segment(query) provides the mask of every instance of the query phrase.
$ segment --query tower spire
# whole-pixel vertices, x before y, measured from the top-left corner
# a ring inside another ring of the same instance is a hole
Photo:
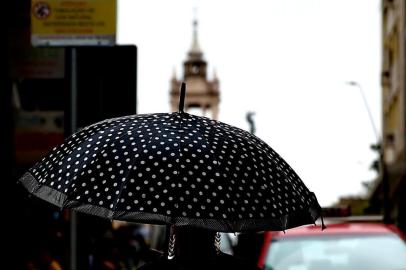
[[[198,22],[197,18],[194,18],[193,23],[193,35],[192,46],[190,52],[193,53],[201,53],[201,50],[198,41]]]
[[[194,12],[193,25],[193,30],[192,45],[190,50],[188,54],[189,54],[189,58],[202,58],[203,53],[200,47],[198,40],[198,26],[197,11],[197,7],[194,7],[193,14]]]
[[[193,6],[193,35],[192,46],[190,52],[191,53],[202,53],[198,42],[198,23],[197,14],[198,10],[197,3],[196,1],[194,8]]]

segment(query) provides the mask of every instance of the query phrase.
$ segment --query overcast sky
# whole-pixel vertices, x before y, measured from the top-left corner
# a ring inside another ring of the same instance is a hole
[[[247,111],[255,111],[257,135],[277,151],[295,170],[310,189],[315,192],[321,204],[326,206],[338,200],[339,196],[363,194],[362,182],[374,179],[375,175],[369,168],[372,161],[377,156],[368,148],[376,139],[359,89],[345,84],[350,80],[356,81],[362,86],[378,129],[381,125],[380,102],[380,0],[208,0],[202,1],[180,0],[118,0],[118,44],[135,44],[138,48],[138,113],[169,112],[169,81],[175,68],[179,78],[182,74],[182,64],[191,45],[193,12],[195,5],[197,9],[199,43],[208,62],[209,78],[215,68],[220,81],[221,100],[219,120],[248,130],[245,115]]]

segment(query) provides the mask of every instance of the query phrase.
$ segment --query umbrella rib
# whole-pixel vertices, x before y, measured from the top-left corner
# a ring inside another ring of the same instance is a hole
[[[70,203],[69,201],[72,194],[72,189],[70,188],[71,189],[66,192],[66,198],[63,204],[63,206],[65,206]],[[99,207],[104,208],[112,213],[112,219],[115,215],[115,211],[117,203],[117,201],[116,201],[113,207],[113,209],[110,209],[107,207],[96,206]],[[112,126],[106,126],[103,130],[104,131],[111,128],[118,129],[116,128],[120,128],[127,122],[123,122],[116,126],[110,127]],[[101,124],[107,122],[111,122],[121,118],[111,118],[113,119],[109,119],[99,122],[99,124]],[[99,130],[97,133],[93,134],[93,136],[98,136],[100,135],[102,130]],[[120,187],[120,192],[118,198],[120,197],[122,189],[123,184],[121,184]],[[118,138],[121,138],[125,136],[127,134],[123,134]],[[100,148],[100,152],[99,150],[98,153],[99,155],[103,149],[104,148]],[[86,144],[87,141],[84,141],[80,144]],[[128,117],[126,117],[126,119],[131,118],[130,116]]]
[[[115,202],[114,203],[112,211],[112,217],[113,219],[119,216],[116,214],[117,205],[118,205],[121,198],[121,195],[124,188],[125,184],[127,181],[121,181],[119,192],[119,193]],[[132,171],[130,170],[128,170],[127,174],[121,179],[125,179],[127,180],[130,175]],[[134,167],[137,161],[137,158],[135,158],[131,164],[131,168],[135,168]],[[124,136],[125,134],[121,135]]]
[[[119,192],[119,193],[115,202],[114,203],[113,209],[111,210],[112,212],[112,218],[115,218],[119,216],[116,214],[117,205],[118,205],[121,198],[122,191],[124,190],[125,183],[128,181],[121,181]],[[123,178],[128,179],[129,175],[131,174],[131,170],[129,170],[125,177]],[[131,163],[132,168],[133,168],[137,161],[137,159],[133,159],[135,160]],[[174,114],[170,114],[170,117],[177,115],[177,113],[172,113]],[[172,217],[168,217],[170,218],[170,223],[172,223]],[[125,135],[124,133],[120,138]],[[179,144],[180,146],[180,141]],[[170,119],[172,118],[168,118]]]
[[[70,196],[72,195],[73,191],[73,189],[71,185],[69,185],[66,187],[66,191],[65,193],[66,195],[61,207],[62,209],[66,207],[70,204],[69,199],[70,201]],[[77,132],[69,136],[66,140],[67,141],[68,141],[74,136],[78,136],[78,132],[79,133],[85,130],[80,130],[80,131]],[[86,144],[87,140],[82,140],[84,141],[80,142],[80,146]],[[67,172],[71,173],[74,170],[72,166],[71,169]],[[100,124],[105,121],[107,121],[105,120],[103,121],[101,121]],[[90,127],[86,129],[86,131],[90,128]],[[73,180],[72,183],[73,185]],[[95,123],[94,125],[96,125]]]
[[[118,205],[121,199],[121,195],[125,185],[127,181],[123,181],[121,180],[120,186],[119,193],[116,199],[113,203],[113,207],[111,211],[112,211],[112,216],[111,218],[113,219],[119,216],[118,215],[116,215],[117,204]],[[130,174],[131,174],[131,170],[128,170],[128,171],[125,177],[122,178],[127,180]],[[132,169],[137,161],[137,158],[135,158],[133,162],[131,163],[131,167]],[[122,138],[122,137],[127,134],[123,134],[123,135],[119,137]],[[120,127],[121,127],[121,125],[117,126]]]
[[[114,118],[112,119],[107,119],[91,125],[86,128],[75,133],[68,137],[66,140],[67,141],[75,135],[76,136],[82,131],[88,130],[92,127],[103,124],[103,123],[115,120],[119,118]],[[69,199],[70,201],[70,197],[72,194],[72,188],[70,184],[67,188],[67,191],[65,192],[66,196],[65,199],[62,204],[62,208],[65,208],[69,203],[70,205]],[[86,140],[83,140],[78,147],[85,145],[88,142],[86,137]],[[101,130],[99,130],[99,131],[91,136],[91,137],[99,135]],[[111,128],[106,126],[103,130],[104,131],[109,128]],[[73,168],[72,166],[72,169],[69,170],[69,172],[72,172]]]

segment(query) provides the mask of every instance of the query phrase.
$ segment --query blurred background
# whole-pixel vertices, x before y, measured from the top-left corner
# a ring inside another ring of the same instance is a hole
[[[121,0],[16,0],[4,5],[6,28],[1,53],[2,58],[0,102],[0,155],[3,210],[3,242],[8,254],[3,264],[10,264],[10,269],[134,269],[158,255],[148,252],[149,248],[164,250],[162,232],[159,226],[113,222],[56,208],[27,194],[24,188],[16,184],[18,178],[40,158],[74,131],[102,119],[131,114],[177,111],[180,82],[186,81],[188,88],[186,107],[189,112],[214,118],[252,132],[273,147],[297,172],[310,190],[315,192],[322,206],[351,208],[351,216],[380,215],[385,223],[392,223],[406,233],[406,164],[406,45],[405,41],[406,5],[402,0],[355,0],[221,1],[161,0],[143,1]],[[225,234],[222,250],[255,260],[258,254],[248,254],[247,248],[259,253],[259,242]]]

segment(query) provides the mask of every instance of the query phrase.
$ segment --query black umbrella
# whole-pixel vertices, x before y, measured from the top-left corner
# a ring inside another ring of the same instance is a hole
[[[56,147],[20,179],[29,192],[62,208],[69,208],[107,218],[143,223],[160,224],[169,224],[177,226],[191,226],[226,232],[258,230],[282,230],[301,225],[312,223],[320,216],[321,209],[314,194],[308,190],[297,174],[273,149],[260,139],[248,132],[221,122],[183,112],[184,88],[183,84],[179,112],[127,116],[106,120],[86,127],[71,136],[61,145]]]

